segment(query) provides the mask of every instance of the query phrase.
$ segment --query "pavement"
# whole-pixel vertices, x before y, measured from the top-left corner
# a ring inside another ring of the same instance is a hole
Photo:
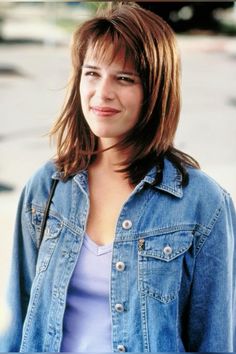
[[[53,40],[31,45],[17,44],[13,45],[5,44],[0,45],[0,201],[0,267],[1,271],[0,278],[3,290],[5,286],[9,268],[13,229],[17,203],[21,190],[28,179],[37,168],[47,160],[52,157],[55,151],[54,147],[49,145],[48,138],[45,136],[54,120],[59,114],[66,92],[66,86],[70,72],[70,59],[69,52],[70,36],[64,34],[60,36],[58,31]],[[176,138],[176,146],[195,157],[200,163],[203,169],[232,194],[234,202],[236,203],[236,100],[236,44],[235,38],[219,36],[183,36],[177,36],[182,58],[182,91],[183,95],[181,120]],[[2,296],[0,291],[0,302]]]

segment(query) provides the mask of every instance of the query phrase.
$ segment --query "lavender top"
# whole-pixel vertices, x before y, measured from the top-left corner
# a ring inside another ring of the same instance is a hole
[[[109,296],[112,250],[112,243],[107,245],[99,246],[86,235],[85,236],[80,255],[69,285],[67,300],[63,326],[63,336],[61,348],[61,352],[112,352],[111,323],[111,316],[109,300]]]

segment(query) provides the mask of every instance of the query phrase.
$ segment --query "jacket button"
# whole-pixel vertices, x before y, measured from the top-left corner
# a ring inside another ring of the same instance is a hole
[[[115,310],[118,312],[123,312],[124,310],[124,306],[121,304],[116,304],[115,306]]]
[[[164,247],[163,251],[166,256],[168,256],[172,254],[172,248],[169,246],[165,246],[167,247]]]
[[[124,271],[125,267],[125,264],[123,262],[119,261],[118,263],[117,261],[115,268],[116,266],[116,270],[121,272]]]
[[[121,344],[117,346],[118,351],[121,352],[125,352],[126,350],[125,346]]]
[[[132,227],[132,223],[131,220],[124,220],[122,224],[122,227],[127,230],[131,228]]]

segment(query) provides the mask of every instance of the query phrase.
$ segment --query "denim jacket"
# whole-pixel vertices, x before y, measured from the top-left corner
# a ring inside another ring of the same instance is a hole
[[[199,170],[188,168],[189,176],[189,184],[185,187],[181,187],[181,175],[169,161],[165,160],[162,184],[153,187],[155,169],[154,167],[136,187],[122,207],[117,223],[112,255],[110,290],[110,305],[112,320],[112,339],[113,351],[150,352],[229,352],[236,351],[235,334],[236,313],[235,308],[235,247],[236,219],[233,204],[228,194],[214,181]],[[8,328],[0,336],[0,351],[45,352],[59,352],[63,333],[63,320],[69,283],[79,255],[85,232],[89,208],[89,193],[86,170],[63,182],[52,161],[48,162],[30,180],[24,189],[20,199],[15,229],[12,268],[8,299],[8,305],[12,315]],[[42,244],[39,249],[39,238],[43,214],[50,188],[52,178],[59,180],[52,202]],[[117,311],[117,304],[122,304],[123,311]],[[117,262],[123,262],[122,268],[117,266]]]

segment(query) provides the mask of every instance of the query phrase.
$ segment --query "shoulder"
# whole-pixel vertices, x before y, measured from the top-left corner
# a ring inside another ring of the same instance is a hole
[[[227,229],[232,228],[232,224],[236,225],[235,209],[231,198],[228,192],[210,176],[201,170],[193,167],[186,167],[189,179],[189,183],[185,186],[182,185],[182,177],[180,171],[169,161],[165,161],[165,167],[163,175],[163,181],[158,188],[162,189],[165,193],[163,199],[165,202],[164,206],[168,211],[169,215],[173,215],[184,224],[194,225],[195,232],[197,229],[199,233],[208,236],[213,229],[216,230],[215,225],[221,225],[222,232],[225,233]]]
[[[49,181],[49,186],[51,183],[51,181],[54,175],[57,174],[57,169],[55,163],[52,161],[54,160],[49,160],[38,169],[31,177],[28,182],[28,185],[38,185],[38,183],[47,185]]]
[[[53,160],[49,160],[37,169],[33,175],[32,174],[31,180],[35,180],[39,179],[50,178],[57,172],[57,168]]]
[[[190,166],[185,166],[188,176],[188,184],[183,186],[183,182],[181,173],[179,170],[173,163],[166,159],[164,162],[163,178],[159,188],[171,193],[184,201],[195,202],[205,202],[210,200],[214,203],[218,200],[222,200],[227,193],[224,188],[211,177],[200,169],[195,168]]]
[[[231,198],[228,192],[217,182],[211,177],[207,174],[201,170],[193,168],[188,168],[189,180],[189,184],[184,189],[183,196],[187,201],[189,205],[194,211],[198,218],[199,222],[203,223],[207,228],[209,232],[221,214],[233,212],[233,203]]]
[[[25,193],[27,197],[27,199],[31,198],[32,200],[33,196],[36,196],[42,197],[47,196],[50,190],[52,181],[52,178],[58,174],[56,166],[53,161],[54,160],[49,160],[38,169],[30,178],[27,183],[25,187]]]
[[[169,194],[168,199],[168,208],[173,207],[177,212],[179,217],[199,226],[202,230],[204,234],[208,234],[218,220],[220,215],[233,215],[233,204],[229,194],[222,186],[206,173],[199,169],[188,166],[186,167],[189,179],[187,186],[182,186],[182,177],[180,171],[169,161],[165,161],[163,176],[163,181],[158,187]]]
[[[226,195],[228,195],[228,193],[216,180],[200,169],[192,168],[193,167],[188,167],[187,169],[189,177],[189,182],[187,187],[186,188],[186,193],[191,193],[193,198],[200,198],[204,200],[205,201],[210,201],[215,202],[218,200],[219,202],[223,200]]]

